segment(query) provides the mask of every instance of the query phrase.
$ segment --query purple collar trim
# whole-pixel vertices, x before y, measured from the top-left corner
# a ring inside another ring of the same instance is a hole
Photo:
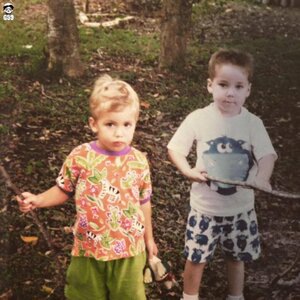
[[[100,148],[99,147],[96,142],[97,141],[94,141],[90,143],[92,149],[98,153],[103,154],[109,156],[122,156],[127,154],[131,151],[131,147],[129,146],[125,147],[123,150],[119,151],[111,151]]]

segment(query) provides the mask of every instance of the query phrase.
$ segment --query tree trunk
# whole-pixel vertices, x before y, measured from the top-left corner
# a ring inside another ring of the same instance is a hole
[[[185,64],[186,50],[189,31],[191,26],[192,4],[192,0],[164,0],[163,3],[161,23],[161,41],[159,69],[171,69],[175,71],[181,71]]]
[[[69,77],[78,77],[84,74],[84,68],[80,59],[79,48],[79,38],[78,29],[76,23],[76,15],[73,0],[48,0],[48,5],[49,9],[48,16],[48,49],[49,53],[48,64],[48,71],[63,74]]]

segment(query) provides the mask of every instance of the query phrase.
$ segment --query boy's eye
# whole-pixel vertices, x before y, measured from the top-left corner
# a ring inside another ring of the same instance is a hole
[[[222,87],[226,87],[227,86],[226,83],[220,83],[218,84]]]
[[[114,124],[111,122],[109,122],[105,124],[107,127],[112,127]]]
[[[127,122],[123,125],[126,127],[131,127],[133,125],[129,122]]]
[[[236,88],[238,89],[242,89],[244,87],[241,85],[237,85]]]

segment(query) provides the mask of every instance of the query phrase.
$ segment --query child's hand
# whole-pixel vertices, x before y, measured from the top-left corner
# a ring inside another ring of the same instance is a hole
[[[255,185],[260,188],[264,189],[268,191],[272,191],[272,187],[269,181],[263,178],[256,176],[254,179],[254,185]]]
[[[146,242],[146,246],[148,253],[148,258],[151,259],[153,258],[153,254],[154,255],[156,256],[158,252],[158,249],[156,244],[153,238],[145,241]]]
[[[17,199],[20,211],[26,213],[38,207],[38,196],[30,193],[29,192],[26,192],[22,193],[22,195],[25,199],[23,200],[19,197],[17,195]]]
[[[190,179],[190,180],[195,181],[200,183],[208,181],[207,180],[207,175],[206,171],[202,171],[197,168],[193,168],[191,169],[184,174]]]

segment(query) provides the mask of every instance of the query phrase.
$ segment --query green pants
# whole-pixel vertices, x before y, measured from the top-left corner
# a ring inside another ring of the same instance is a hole
[[[66,298],[70,300],[146,300],[143,278],[143,269],[145,265],[146,257],[146,253],[141,254],[133,257],[105,262],[96,260],[92,258],[82,257],[72,257],[70,265],[67,271],[65,294]]]

